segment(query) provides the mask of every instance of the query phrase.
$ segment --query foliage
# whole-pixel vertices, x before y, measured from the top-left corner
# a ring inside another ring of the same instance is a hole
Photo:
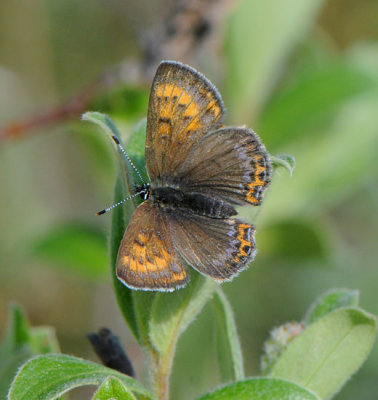
[[[370,198],[373,205],[376,193],[372,182],[376,173],[376,135],[378,123],[378,69],[377,46],[372,43],[360,43],[338,52],[323,34],[312,30],[315,19],[324,2],[320,0],[264,2],[244,0],[229,20],[225,50],[228,67],[223,91],[230,121],[235,124],[247,123],[259,133],[270,152],[284,154],[271,158],[277,171],[258,220],[259,263],[271,270],[268,284],[260,279],[265,276],[258,267],[253,280],[233,282],[236,291],[232,303],[242,302],[241,288],[248,294],[244,314],[236,315],[254,339],[257,333],[251,320],[266,328],[266,317],[256,313],[256,305],[263,298],[262,311],[268,316],[275,305],[284,317],[290,302],[302,305],[310,287],[315,294],[328,289],[307,311],[302,321],[303,331],[294,336],[276,336],[285,331],[286,323],[274,330],[265,345],[263,357],[269,361],[261,376],[246,379],[243,360],[252,358],[249,342],[240,343],[235,317],[225,293],[232,295],[232,287],[221,288],[200,276],[194,276],[190,286],[174,294],[132,292],[117,280],[114,268],[119,245],[137,200],[113,210],[110,238],[110,263],[114,289],[120,310],[130,330],[144,351],[152,380],[150,387],[110,369],[78,358],[61,355],[52,328],[30,327],[19,308],[13,309],[5,338],[0,348],[0,398],[5,398],[9,386],[19,367],[27,360],[14,379],[9,395],[10,400],[58,397],[75,387],[91,384],[99,386],[92,399],[126,399],[163,397],[166,391],[179,338],[209,302],[214,318],[217,363],[220,380],[224,386],[203,395],[199,399],[312,399],[333,397],[365,361],[372,347],[377,328],[375,318],[359,307],[359,290],[329,289],[338,270],[357,286],[365,279],[365,288],[370,284],[370,275],[362,276],[368,267],[363,248],[353,247],[336,264],[337,252],[345,250],[330,221],[333,212],[349,199]],[[86,279],[104,280],[108,275],[105,236],[100,228],[88,228],[87,224],[75,221],[54,226],[32,240],[28,250],[38,260],[46,260]],[[148,94],[145,90],[126,86],[105,94],[93,102],[93,108],[108,112],[116,122],[101,114],[88,112],[85,118],[101,126],[107,134],[116,134],[127,146],[128,153],[145,177],[143,153],[145,119],[141,121],[130,136],[131,127],[145,112]],[[101,188],[113,175],[112,159],[104,142],[89,127],[74,126],[75,140],[82,152],[89,151],[88,163]],[[129,195],[133,177],[118,151],[114,198],[116,202]],[[353,230],[363,238],[371,236],[361,219],[375,221],[373,211],[360,210],[355,226],[350,222],[345,231]],[[173,393],[183,393],[190,399],[191,389],[173,381]],[[205,349],[199,340],[190,347],[193,357]],[[283,308],[277,297],[274,279],[286,302]],[[272,304],[267,305],[260,291],[270,294]],[[183,376],[188,376],[189,366],[178,371]],[[242,215],[250,217],[251,210],[241,210]],[[294,159],[286,153],[294,154],[297,167],[294,173]],[[200,374],[205,369],[195,362]],[[355,259],[347,260],[349,254],[355,254]],[[304,280],[289,279],[304,275]],[[42,207],[36,218],[45,212]],[[30,153],[28,146],[23,157]]]
[[[301,398],[306,399],[329,398],[338,391],[354,372],[358,369],[369,354],[377,329],[375,317],[358,308],[358,292],[344,289],[329,292],[320,297],[307,313],[305,319],[306,328],[295,337],[288,340],[270,363],[270,371],[268,377],[244,380],[243,358],[234,320],[230,305],[217,283],[194,272],[191,284],[175,293],[150,293],[133,291],[114,281],[118,302],[126,321],[149,361],[149,369],[152,379],[152,392],[133,379],[121,373],[88,361],[65,355],[49,355],[33,358],[20,369],[13,382],[8,395],[9,400],[36,399],[54,399],[75,387],[91,384],[101,384],[93,399],[107,398],[109,391],[117,391],[119,398],[149,398],[168,399],[169,381],[175,350],[179,337],[193,321],[211,297],[217,322],[219,363],[224,382],[235,382],[202,397],[202,399],[251,398]],[[112,268],[114,269],[122,230],[126,215],[122,212],[114,213],[111,243]],[[101,126],[109,136],[118,134],[114,124],[108,117],[98,113],[86,113],[83,118]],[[130,190],[129,180],[118,178],[114,200],[119,201],[119,194],[126,195]],[[120,177],[124,169],[124,160],[120,156],[119,161]],[[274,340],[269,346],[275,346]]]
[[[224,354],[219,358],[224,365],[235,372],[224,375],[224,381],[234,382],[201,397],[200,400],[220,399],[292,399],[296,398],[307,399],[331,398],[362,364],[371,349],[377,329],[376,318],[356,306],[350,308],[351,298],[356,303],[356,291],[340,290],[322,295],[310,308],[305,319],[307,327],[290,342],[274,363],[269,376],[245,380],[241,352],[230,306],[219,288],[213,302],[217,310],[219,331],[223,336],[219,352]],[[117,399],[154,399],[155,395],[133,379],[121,373],[94,363],[70,356],[56,354],[35,357],[26,363],[18,372],[13,382],[8,395],[9,400],[21,400],[54,399],[75,387],[93,384],[102,384],[92,399],[109,399],[109,391]],[[196,295],[202,303],[207,299],[203,292],[193,289],[190,294],[180,296],[185,299],[188,295],[192,300],[177,304],[168,294],[164,294],[150,302],[149,312],[135,310],[136,319],[143,318],[151,340],[149,342],[147,333],[138,334],[138,339],[153,361],[157,356],[155,378],[160,379],[168,378],[161,373],[168,373],[166,363],[171,363],[172,351],[180,334],[192,320],[201,307],[196,304]],[[156,398],[163,398],[160,386],[162,382],[155,382]],[[24,334],[20,328],[6,340],[9,342]],[[163,295],[166,307],[164,315],[159,311]],[[160,313],[159,324],[156,324],[156,318]]]
[[[7,330],[4,338],[0,346],[0,398],[6,398],[7,393],[11,382],[18,368],[27,360],[34,355],[55,352],[59,351],[59,346],[56,338],[54,329],[50,327],[30,327],[26,318],[19,306],[13,304],[9,309],[9,320]]]

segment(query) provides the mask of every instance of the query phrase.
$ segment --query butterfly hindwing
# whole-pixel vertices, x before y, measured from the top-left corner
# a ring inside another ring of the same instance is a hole
[[[225,127],[209,133],[202,138],[192,149],[185,161],[180,167],[177,173],[186,191],[218,196],[231,203],[259,205],[262,200],[263,193],[270,181],[271,167],[269,157],[258,136],[250,129],[242,127]]]
[[[224,108],[220,95],[214,86],[201,74],[189,66],[170,61],[163,61],[158,68],[152,86],[150,95],[147,122],[146,149],[146,164],[151,181],[162,180],[167,177],[172,178],[176,170],[185,160],[192,147],[213,127],[217,125],[224,112]]]
[[[254,236],[255,229],[252,225],[233,218],[223,219],[210,218],[205,216],[196,215],[187,213],[180,210],[175,210],[170,216],[170,223],[173,241],[176,249],[186,262],[201,273],[220,281],[230,280],[241,271],[247,267],[248,263],[252,261],[256,252]]]
[[[147,290],[158,290],[169,291],[185,285],[189,279],[186,270],[179,257],[174,249],[166,215],[158,207],[149,201],[144,201],[135,211],[132,216],[131,220],[125,233],[118,253],[117,264],[117,277],[127,286],[131,288]]]

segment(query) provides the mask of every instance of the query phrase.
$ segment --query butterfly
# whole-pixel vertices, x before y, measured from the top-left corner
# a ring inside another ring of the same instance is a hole
[[[150,184],[143,185],[143,201],[134,211],[119,248],[116,270],[118,279],[130,288],[144,290],[171,291],[185,286],[190,281],[186,265],[189,265],[202,274],[221,282],[230,280],[246,267],[254,258],[256,251],[254,235],[255,226],[232,217],[238,213],[233,206],[247,204],[257,206],[261,204],[263,194],[269,183],[272,169],[268,153],[257,134],[247,127],[229,127],[222,125],[221,120],[225,110],[220,94],[211,82],[192,67],[173,61],[162,61],[158,67],[153,81],[149,99],[145,149],[146,168],[150,179]]]

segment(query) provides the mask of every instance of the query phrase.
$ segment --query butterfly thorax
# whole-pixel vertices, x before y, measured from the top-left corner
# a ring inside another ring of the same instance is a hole
[[[219,198],[215,198],[204,194],[182,190],[179,186],[175,185],[163,185],[165,186],[151,187],[149,199],[160,207],[168,211],[178,209],[190,211],[196,214],[216,218],[228,218],[233,215],[237,214],[236,210],[228,203]]]

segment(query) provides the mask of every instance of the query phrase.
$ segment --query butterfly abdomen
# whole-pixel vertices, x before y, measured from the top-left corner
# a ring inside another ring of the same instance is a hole
[[[218,198],[211,197],[203,194],[192,192],[187,193],[177,188],[167,186],[169,187],[161,187],[155,188],[151,191],[152,201],[158,203],[160,206],[169,210],[180,209],[185,209],[195,214],[215,218],[228,218],[237,214],[236,210],[228,203]]]

